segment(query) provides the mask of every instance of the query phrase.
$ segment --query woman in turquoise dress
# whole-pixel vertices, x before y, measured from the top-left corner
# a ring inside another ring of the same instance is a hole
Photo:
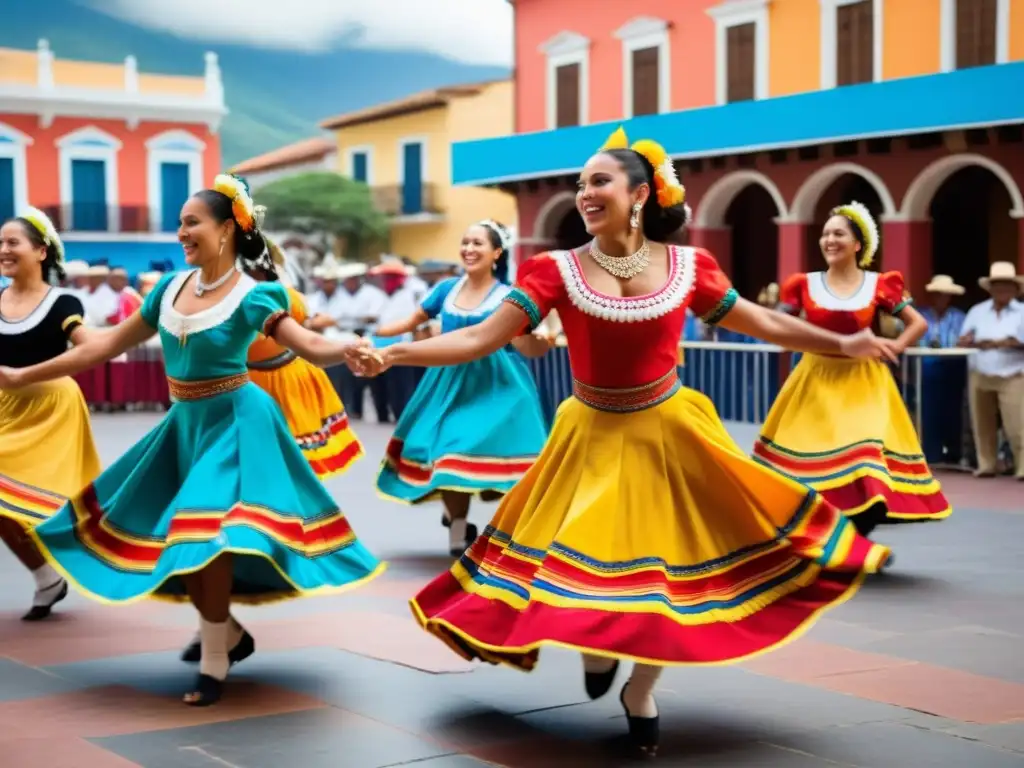
[[[19,369],[0,368],[0,388],[15,388],[76,373],[115,357],[159,333],[173,402],[163,421],[32,533],[42,552],[69,581],[86,594],[103,602],[124,603],[148,597],[191,602],[200,614],[202,658],[198,680],[183,701],[203,707],[219,700],[231,661],[252,652],[252,639],[230,615],[230,602],[261,603],[351,587],[380,573],[384,566],[359,543],[347,520],[304,458],[274,400],[247,378],[246,357],[249,346],[261,332],[320,366],[352,361],[356,346],[330,341],[303,328],[288,315],[288,292],[280,282],[254,219],[252,201],[242,179],[219,175],[213,189],[199,192],[183,205],[178,234],[191,270],[164,276],[146,298],[142,310],[117,327],[90,335],[84,343],[49,361]]]
[[[461,556],[479,534],[476,526],[467,522],[471,498],[475,495],[492,501],[511,489],[532,465],[547,439],[547,427],[533,376],[521,354],[541,357],[550,347],[548,340],[528,334],[483,359],[460,365],[428,369],[395,428],[377,478],[377,488],[384,497],[415,505],[441,496],[445,509],[441,524],[449,528],[450,555]],[[503,225],[488,219],[468,227],[459,250],[466,274],[440,281],[409,319],[378,329],[374,336],[389,337],[407,333],[440,316],[442,334],[481,323],[501,306],[511,289],[506,282],[510,235]]]

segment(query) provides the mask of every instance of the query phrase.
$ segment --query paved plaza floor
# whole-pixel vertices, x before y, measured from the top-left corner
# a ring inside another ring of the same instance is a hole
[[[338,768],[470,768],[488,765],[512,768],[606,768],[633,764],[623,755],[624,718],[614,692],[598,703],[586,700],[578,656],[546,649],[532,674],[462,662],[438,641],[417,629],[406,603],[422,584],[448,566],[446,531],[438,526],[439,507],[407,508],[378,499],[372,481],[389,432],[384,427],[357,425],[369,456],[329,486],[369,548],[391,564],[386,574],[357,592],[237,611],[257,640],[257,654],[234,670],[226,698],[216,707],[195,710],[178,702],[196,672],[177,659],[197,625],[191,609],[148,602],[109,608],[72,594],[51,621],[31,626],[17,620],[31,599],[31,580],[5,550],[0,557],[0,765],[4,768]],[[658,765],[703,768],[835,768],[1007,768],[1024,766],[1024,485],[1003,479],[981,481],[955,473],[941,477],[957,511],[944,523],[880,529],[877,539],[893,546],[898,555],[894,573],[871,579],[856,598],[828,615],[807,636],[781,650],[737,667],[666,670],[657,689],[664,735]],[[94,422],[104,461],[110,462],[158,420],[155,414],[98,415]],[[753,429],[736,426],[734,433],[743,446],[752,445]],[[471,514],[482,524],[494,507],[480,504]]]

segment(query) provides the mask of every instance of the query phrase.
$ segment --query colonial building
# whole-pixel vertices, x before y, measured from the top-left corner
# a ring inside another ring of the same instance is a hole
[[[216,54],[206,54],[205,71],[192,77],[141,72],[134,56],[114,64],[58,59],[45,40],[34,50],[0,49],[0,218],[6,218],[28,203],[47,211],[64,234],[69,259],[104,260],[135,272],[147,268],[150,261],[180,260],[181,250],[175,241],[179,210],[189,194],[211,183],[220,166],[219,123],[227,112]]]
[[[337,169],[337,148],[334,140],[322,137],[312,137],[274,150],[242,162],[231,169],[234,173],[245,177],[253,191],[274,181],[303,173],[322,171],[333,171]]]
[[[550,248],[581,245],[588,238],[574,209],[574,181],[585,160],[621,122],[630,136],[656,138],[675,159],[695,215],[688,242],[712,249],[746,297],[753,298],[764,284],[821,264],[816,240],[828,209],[841,200],[859,199],[880,218],[884,234],[879,266],[903,271],[918,293],[934,271],[949,274],[972,289],[993,260],[1011,260],[1024,267],[1024,0],[695,0],[688,2],[595,3],[584,0],[515,0],[515,135],[455,144],[452,153],[454,183],[503,189],[517,196],[522,257]]]
[[[512,82],[505,80],[439,88],[325,120],[320,126],[335,133],[339,172],[370,185],[376,206],[391,218],[390,252],[414,260],[457,260],[461,236],[468,225],[483,218],[491,218],[515,228],[516,199],[504,191],[467,186],[453,187],[451,145],[456,142],[506,135],[514,131]]]

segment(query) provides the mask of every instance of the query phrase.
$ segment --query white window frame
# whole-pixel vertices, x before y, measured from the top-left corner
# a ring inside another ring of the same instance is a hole
[[[769,98],[769,72],[770,66],[769,43],[769,0],[734,0],[730,2],[724,2],[707,10],[707,14],[714,19],[716,27],[715,70],[716,104],[725,106],[728,102],[728,30],[733,27],[753,23],[755,27],[754,78],[754,99],[759,100]]]
[[[622,43],[623,65],[623,116],[627,119],[633,117],[634,90],[633,55],[636,51],[651,48],[658,49],[658,99],[657,114],[671,112],[671,59],[669,34],[670,24],[666,20],[647,16],[639,16],[628,22],[617,30],[614,34]]]
[[[821,47],[820,72],[820,88],[823,90],[837,88],[838,7],[856,4],[865,0],[820,0],[821,10],[821,27],[820,31]],[[879,82],[883,81],[884,49],[884,0],[871,0],[873,13],[872,82]]]
[[[957,0],[940,0],[940,45],[941,71],[948,72],[956,70],[956,26]],[[1009,62],[1010,40],[1010,0],[997,0],[996,11],[996,64],[1004,64]]]
[[[188,179],[190,194],[204,188],[204,170],[203,155],[206,144],[189,131],[177,129],[160,133],[147,140],[145,144],[147,151],[147,189],[150,225],[150,231],[156,233],[161,232],[161,216],[163,203],[162,168],[163,163],[179,163],[188,165]]]
[[[590,39],[580,34],[570,31],[562,31],[540,46],[539,50],[546,56],[546,117],[548,130],[555,129],[557,121],[557,71],[560,67],[573,64],[579,64],[579,89],[578,100],[579,116],[578,125],[589,125],[590,115],[590,74],[589,69]]]
[[[345,173],[350,179],[354,179],[354,156],[358,154],[364,154],[366,157],[366,177],[365,184],[370,187],[374,186],[373,162],[374,158],[374,147],[371,145],[361,145],[346,148],[345,153]],[[404,159],[402,162],[402,172],[404,175]]]
[[[118,172],[118,155],[123,143],[112,135],[94,126],[86,126],[68,133],[58,138],[55,142],[59,152],[59,182],[62,213],[66,215],[66,220],[62,222],[66,229],[74,231],[73,207],[72,160],[96,160],[103,161],[105,165],[105,203],[108,208],[108,226],[110,232],[120,232],[120,223]]]
[[[26,147],[33,144],[33,138],[5,124],[0,121],[0,138],[4,139],[0,144],[0,158],[10,159],[12,163],[13,174],[15,215],[29,207]]]

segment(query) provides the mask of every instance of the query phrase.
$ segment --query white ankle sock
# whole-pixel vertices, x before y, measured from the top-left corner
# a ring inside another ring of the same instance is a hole
[[[200,668],[201,674],[207,675],[218,680],[225,680],[230,666],[228,656],[228,630],[229,622],[216,623],[201,619],[201,631],[202,658]]]
[[[50,605],[64,585],[64,580],[56,570],[47,563],[32,572],[36,587],[32,605],[41,606]]]
[[[449,531],[449,543],[451,549],[461,549],[465,546],[465,542],[467,529],[467,518],[458,518],[451,520]]]
[[[633,671],[626,686],[623,698],[628,711],[632,715],[636,717],[652,718],[658,715],[658,710],[653,694],[653,690],[662,671],[662,667],[643,664],[635,664]]]
[[[599,656],[586,654],[582,654],[583,663],[585,672],[591,674],[599,674],[608,672],[615,665],[615,660],[610,658]]]
[[[233,616],[229,616],[227,634],[227,646],[229,651],[233,649],[239,642],[245,630],[240,623]],[[201,629],[196,632],[192,643],[201,643]]]

